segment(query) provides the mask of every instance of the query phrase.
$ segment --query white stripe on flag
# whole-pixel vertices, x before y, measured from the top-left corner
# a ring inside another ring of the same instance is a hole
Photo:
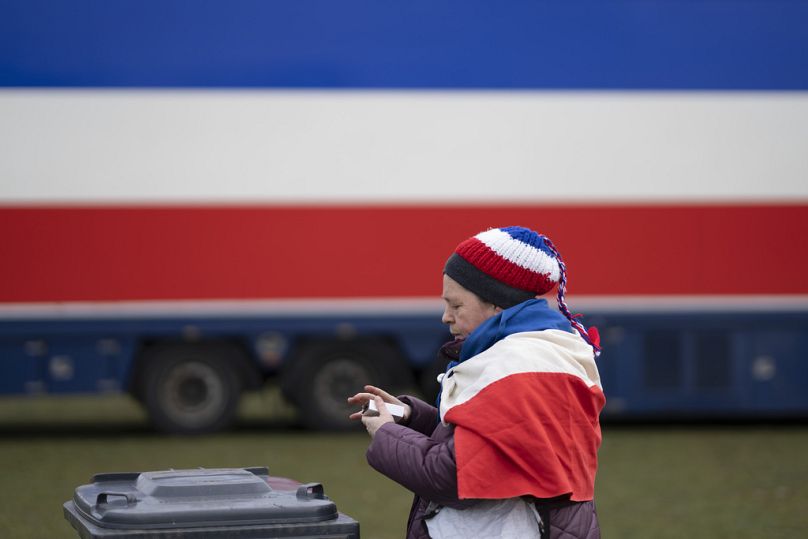
[[[501,340],[485,351],[453,368],[451,376],[443,376],[440,414],[442,419],[451,407],[460,405],[474,398],[478,393],[491,384],[508,376],[525,373],[545,373],[568,374],[579,378],[589,387],[596,386],[601,388],[600,378],[591,348],[579,335],[559,330],[545,330],[538,332],[526,332],[513,334]]]

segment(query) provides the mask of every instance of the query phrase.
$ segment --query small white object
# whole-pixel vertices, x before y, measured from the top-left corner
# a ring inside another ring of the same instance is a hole
[[[395,418],[399,419],[404,417],[404,407],[390,403],[385,403],[385,406],[390,414]],[[379,412],[374,400],[370,400],[363,408],[363,415],[370,416],[378,416]]]
[[[434,516],[425,520],[431,539],[451,539],[471,537],[496,537],[502,539],[520,539],[533,538],[538,539],[541,535],[541,518],[533,505],[522,498],[511,498],[507,499],[481,500],[466,509],[455,509],[445,506],[440,508]]]

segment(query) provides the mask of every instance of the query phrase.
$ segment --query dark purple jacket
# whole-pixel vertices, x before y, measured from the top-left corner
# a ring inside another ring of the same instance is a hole
[[[437,409],[413,397],[401,397],[402,401],[411,406],[412,412],[407,425],[388,423],[379,428],[367,451],[368,462],[375,469],[415,493],[407,525],[407,539],[428,539],[429,535],[424,521],[430,501],[440,505],[461,509],[474,504],[476,500],[460,500],[457,496],[457,474],[454,441],[454,426],[439,423]],[[566,539],[578,538],[595,539],[600,537],[594,502],[538,501],[537,505],[545,526],[549,525],[549,534],[543,532],[542,537]]]

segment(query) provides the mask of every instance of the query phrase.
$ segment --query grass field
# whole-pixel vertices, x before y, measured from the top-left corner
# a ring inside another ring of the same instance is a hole
[[[370,469],[363,458],[369,438],[362,432],[337,435],[306,432],[293,427],[293,414],[272,392],[245,399],[239,427],[230,433],[194,438],[163,437],[148,430],[141,410],[124,397],[28,400],[16,399],[0,400],[0,461],[3,477],[0,492],[0,536],[14,538],[78,538],[62,514],[62,504],[71,497],[75,487],[88,481],[94,473],[113,471],[141,471],[174,468],[268,466],[272,474],[322,483],[341,511],[360,521],[363,539],[402,538],[411,496],[403,489]],[[743,537],[808,537],[808,425],[755,426],[605,426],[597,488],[597,501],[604,538]]]

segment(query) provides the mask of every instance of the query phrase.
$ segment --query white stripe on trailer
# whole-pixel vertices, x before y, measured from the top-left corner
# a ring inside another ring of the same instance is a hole
[[[498,91],[482,92],[162,90],[10,90],[0,90],[0,148],[0,203],[254,203],[495,202],[793,201],[808,199],[808,92],[600,92]]]

